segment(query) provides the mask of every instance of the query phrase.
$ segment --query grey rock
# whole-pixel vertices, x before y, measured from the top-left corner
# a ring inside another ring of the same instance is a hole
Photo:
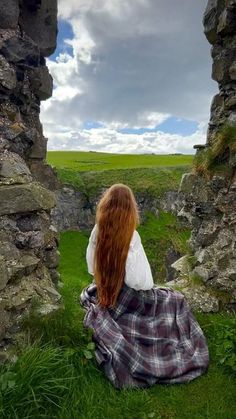
[[[52,287],[46,287],[45,289],[50,296],[52,296],[52,297],[56,303],[57,302],[61,299],[61,296],[57,290],[56,292],[56,289]]]
[[[0,46],[0,52],[9,62],[14,63],[22,64],[32,66],[38,66],[40,62],[40,54],[39,49],[36,43],[29,37],[25,35],[21,37],[22,36],[14,36],[6,39]]]
[[[63,283],[61,282],[60,281],[60,277],[61,279],[60,273],[55,269],[50,269],[50,275],[53,283],[57,285],[57,287],[61,287],[60,286],[61,283],[63,287]]]
[[[179,196],[178,191],[168,191],[166,192],[165,192],[163,197],[160,201],[160,208],[165,211],[167,212],[171,212],[174,214],[176,214],[181,204],[182,199],[179,199]]]
[[[234,6],[228,7],[220,14],[217,29],[217,33],[223,36],[230,34],[235,34],[236,32],[236,9],[235,4]]]
[[[47,139],[42,136],[38,135],[34,138],[34,143],[32,146],[28,155],[29,157],[27,158],[32,159],[40,159],[40,163],[42,163],[41,160],[46,158],[47,140]]]
[[[38,232],[33,232],[30,237],[29,242],[29,248],[30,248],[34,249],[43,247],[44,243],[44,235],[42,231],[36,231]]]
[[[47,164],[43,161],[39,159],[34,158],[28,160],[28,165],[29,163],[30,170],[35,180],[39,182],[47,188],[53,191],[58,189],[60,187],[60,183],[58,179],[57,180],[56,172],[51,166]],[[40,153],[40,147],[42,151],[42,154],[47,152],[46,151],[46,141],[45,143],[41,142],[41,144],[37,144],[37,154]]]
[[[1,4],[0,23],[0,28],[2,29],[17,28],[19,15],[19,1],[17,0],[1,0]]]
[[[8,184],[27,183],[31,181],[32,177],[30,171],[25,162],[19,155],[15,153],[11,153],[7,151],[0,156],[0,184]]]
[[[41,220],[38,214],[28,214],[27,215],[23,215],[18,218],[16,223],[18,228],[22,231],[24,232],[35,231],[39,231],[41,228]]]
[[[4,57],[0,55],[0,84],[4,87],[10,90],[13,90],[16,86],[16,76],[14,68],[10,66],[10,65]]]
[[[7,268],[5,261],[5,260],[1,255],[0,258],[0,290],[4,289],[7,283],[9,278]],[[0,331],[0,335],[1,337],[1,333]],[[1,310],[1,306],[0,308]]]
[[[37,267],[40,261],[40,259],[34,256],[25,254],[24,256],[23,254],[20,260],[13,260],[8,263],[8,269],[9,277],[12,279],[19,279],[23,277],[24,276],[30,275]]]
[[[218,176],[216,175],[212,177],[210,184],[211,189],[215,192],[217,192],[221,190],[221,189],[226,187],[226,181],[225,177],[221,176]]]
[[[44,56],[48,56],[52,54],[56,48],[57,26],[57,0],[48,0],[46,1],[42,1],[38,3],[38,7],[33,9],[32,7],[32,3],[24,2],[22,6],[21,13],[20,21],[23,29],[34,41],[39,46],[41,54]]]
[[[236,59],[232,64],[229,69],[229,73],[232,80],[236,80]]]
[[[43,247],[44,243],[44,233],[41,231],[32,231],[28,232],[23,232],[17,233],[15,239],[15,243],[17,247],[22,249],[25,248],[30,249],[34,249]]]
[[[0,202],[0,215],[9,214],[47,209],[48,210],[54,207],[55,201],[54,194],[44,188],[39,184],[34,182],[30,182],[32,183],[22,185],[2,186],[0,192],[1,199]]]
[[[7,260],[16,259],[20,258],[20,253],[19,251],[13,242],[11,237],[7,238],[9,239],[5,238],[6,239],[1,238],[0,243],[0,255],[6,259]]]
[[[208,40],[211,44],[215,43],[217,39],[217,31],[218,21],[219,9],[218,11],[219,1],[217,0],[208,0],[207,6],[204,15],[203,20],[204,28],[204,32]]]
[[[220,307],[218,298],[213,294],[205,287],[204,286],[200,287],[193,287],[189,286],[181,290],[189,304],[192,310],[199,312],[208,313],[214,312],[213,313],[219,312]]]
[[[201,266],[196,266],[193,271],[193,274],[197,275],[199,277],[205,282],[207,282],[208,281],[210,277],[209,270],[203,266],[199,265]]]
[[[184,255],[173,263],[172,262],[171,266],[177,273],[178,274],[180,273],[182,277],[188,277],[189,275],[190,268],[188,259],[188,255]]]
[[[166,282],[168,282],[174,280],[176,276],[176,271],[171,265],[182,256],[182,255],[173,248],[169,248],[166,253],[165,258],[166,277]]]
[[[53,85],[53,81],[52,77],[49,73],[48,68],[45,66],[41,66],[41,67],[33,69],[29,69],[28,73],[29,75],[31,88],[35,95],[39,97],[40,100],[45,100],[52,96]]]
[[[50,250],[46,250],[45,253],[45,264],[47,267],[52,269],[57,267],[59,263],[60,255],[59,251],[56,249],[52,249]]]
[[[68,186],[62,188],[56,191],[56,197],[57,203],[56,207],[52,211],[52,215],[53,223],[59,231],[71,229],[76,229],[91,228],[94,223],[93,204],[87,207],[86,204],[87,199],[81,192],[77,191],[73,188]]]

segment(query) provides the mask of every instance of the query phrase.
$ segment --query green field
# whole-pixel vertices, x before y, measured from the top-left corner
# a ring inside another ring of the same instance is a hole
[[[193,159],[193,155],[162,155],[144,154],[140,155],[130,154],[114,154],[110,153],[88,152],[64,151],[48,151],[47,156],[47,160],[49,163],[57,168],[75,169],[79,171],[95,171],[115,169],[126,169],[150,167],[160,167],[179,166],[183,166],[191,164]]]
[[[115,183],[124,183],[131,187],[135,193],[152,196],[156,198],[161,196],[166,190],[177,190],[183,173],[190,170],[193,156],[183,155],[123,155],[103,153],[85,152],[71,152],[48,152],[47,158],[48,162],[56,168],[59,180],[63,183],[70,184],[85,194],[90,200],[98,195],[100,190],[108,187]]]
[[[231,316],[218,314],[196,315],[208,339],[211,363],[207,373],[188,384],[168,385],[155,385],[148,389],[119,391],[113,388],[96,364],[91,343],[91,334],[83,329],[84,312],[79,303],[79,296],[82,289],[91,281],[91,277],[86,271],[85,254],[89,233],[66,232],[61,235],[60,249],[61,253],[60,270],[64,284],[62,291],[65,308],[42,321],[33,311],[24,324],[28,331],[28,339],[16,363],[1,368],[0,391],[0,417],[6,419],[152,419],[233,419],[236,407],[235,403],[236,385],[232,375],[225,370],[217,353],[218,349],[223,344],[221,334],[217,333],[233,322]],[[143,242],[148,246],[148,236],[155,220],[151,217],[139,231]]]

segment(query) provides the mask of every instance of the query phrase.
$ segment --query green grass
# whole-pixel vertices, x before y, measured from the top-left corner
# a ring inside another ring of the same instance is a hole
[[[144,154],[140,155],[130,154],[118,154],[94,152],[61,151],[48,151],[47,156],[47,160],[49,163],[57,168],[67,168],[82,171],[95,171],[115,169],[127,169],[136,168],[153,167],[180,166],[190,165],[193,159],[193,155],[160,155]]]
[[[0,418],[16,419],[133,419],[235,419],[235,402],[236,384],[232,377],[224,371],[217,356],[217,349],[220,344],[216,331],[233,320],[230,315],[219,314],[198,314],[197,317],[208,339],[211,363],[207,373],[190,383],[181,385],[156,385],[148,389],[119,391],[113,388],[96,364],[95,359],[87,360],[84,354],[92,334],[83,330],[82,323],[84,312],[79,304],[79,296],[83,287],[92,280],[86,269],[85,254],[89,233],[66,232],[61,235],[60,247],[61,253],[60,271],[64,284],[62,291],[65,308],[48,318],[40,319],[34,313],[24,322],[28,332],[28,343],[21,353],[17,362],[1,368],[0,393]],[[168,223],[172,223],[171,219],[163,215],[162,221],[149,218],[139,230],[147,251],[149,251],[148,236],[155,233],[163,236]],[[34,342],[31,347],[30,342]]]
[[[235,164],[229,165],[229,160],[235,155],[236,151],[236,126],[230,125],[224,125],[215,135],[213,140],[211,146],[200,151],[194,156],[193,163],[193,172],[205,176],[209,180],[215,175],[224,175],[225,177],[229,177],[233,176]]]
[[[56,168],[59,180],[63,183],[70,184],[86,195],[88,199],[92,199],[97,196],[103,188],[107,188],[116,183],[125,183],[133,189],[134,193],[138,193],[144,196],[160,197],[166,190],[177,190],[183,173],[188,171],[194,157],[190,155],[139,155],[117,154],[86,152],[59,152],[48,152],[47,157],[48,162]]]
[[[152,214],[147,212],[145,219],[145,222],[139,226],[138,230],[142,238],[142,242],[152,269],[153,276],[155,283],[159,284],[164,282],[166,277],[165,262],[165,255],[167,250],[171,247],[183,255],[189,251],[186,241],[190,238],[190,230],[180,225],[177,219],[173,214],[160,211],[158,219]]]
[[[107,188],[116,183],[124,183],[131,187],[134,192],[146,197],[153,197],[157,198],[161,196],[168,190],[177,190],[183,173],[187,172],[187,168],[180,166],[181,167],[165,168],[151,168],[129,169],[119,169],[99,171],[84,172],[80,172],[70,169],[57,169],[58,176],[61,182],[64,183],[70,184],[85,194],[88,198],[92,199],[98,196],[98,194],[103,188]]]

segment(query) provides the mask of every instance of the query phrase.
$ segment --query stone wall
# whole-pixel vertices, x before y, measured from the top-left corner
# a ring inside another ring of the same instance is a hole
[[[219,83],[219,92],[212,101],[210,119],[207,140],[205,147],[195,146],[197,150],[196,156],[199,161],[206,159],[218,150],[219,154],[215,162],[215,169],[223,164],[224,169],[218,172],[213,170],[207,176],[197,170],[187,174],[183,175],[180,187],[179,193],[185,195],[185,202],[180,212],[182,216],[186,216],[192,224],[192,233],[190,243],[194,254],[195,265],[189,273],[193,280],[204,283],[207,291],[211,291],[220,300],[221,304],[234,309],[236,301],[236,134],[236,4],[236,0],[209,0],[207,6],[203,21],[205,34],[212,47],[211,51],[213,60],[212,73],[212,78]],[[229,143],[229,133],[222,137],[221,130],[224,125],[235,127],[235,131]],[[218,143],[223,140],[224,144]]]
[[[44,138],[41,124],[39,119],[40,101],[49,98],[52,93],[52,78],[45,64],[45,57],[53,53],[56,47],[57,25],[57,0],[1,0],[0,29],[0,360],[5,358],[6,349],[14,343],[18,334],[20,321],[29,308],[31,303],[37,299],[41,302],[41,311],[45,313],[56,309],[60,296],[53,286],[59,277],[56,271],[59,255],[57,249],[58,241],[57,232],[51,223],[50,212],[55,204],[54,194],[41,184],[41,180],[49,179],[51,184],[56,184],[56,178],[51,168],[45,162],[47,140]]]

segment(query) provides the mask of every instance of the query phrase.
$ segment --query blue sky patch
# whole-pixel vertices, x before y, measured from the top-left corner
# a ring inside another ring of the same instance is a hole
[[[98,122],[94,121],[85,121],[83,125],[83,129],[89,130],[92,129],[99,128],[103,128],[104,126],[104,125]]]
[[[67,53],[71,56],[73,51],[71,46],[65,43],[65,39],[73,39],[74,35],[73,30],[71,25],[68,21],[61,19],[59,19],[58,24],[57,46],[57,47],[55,51],[50,57],[51,60],[55,61],[59,54],[62,53]]]

